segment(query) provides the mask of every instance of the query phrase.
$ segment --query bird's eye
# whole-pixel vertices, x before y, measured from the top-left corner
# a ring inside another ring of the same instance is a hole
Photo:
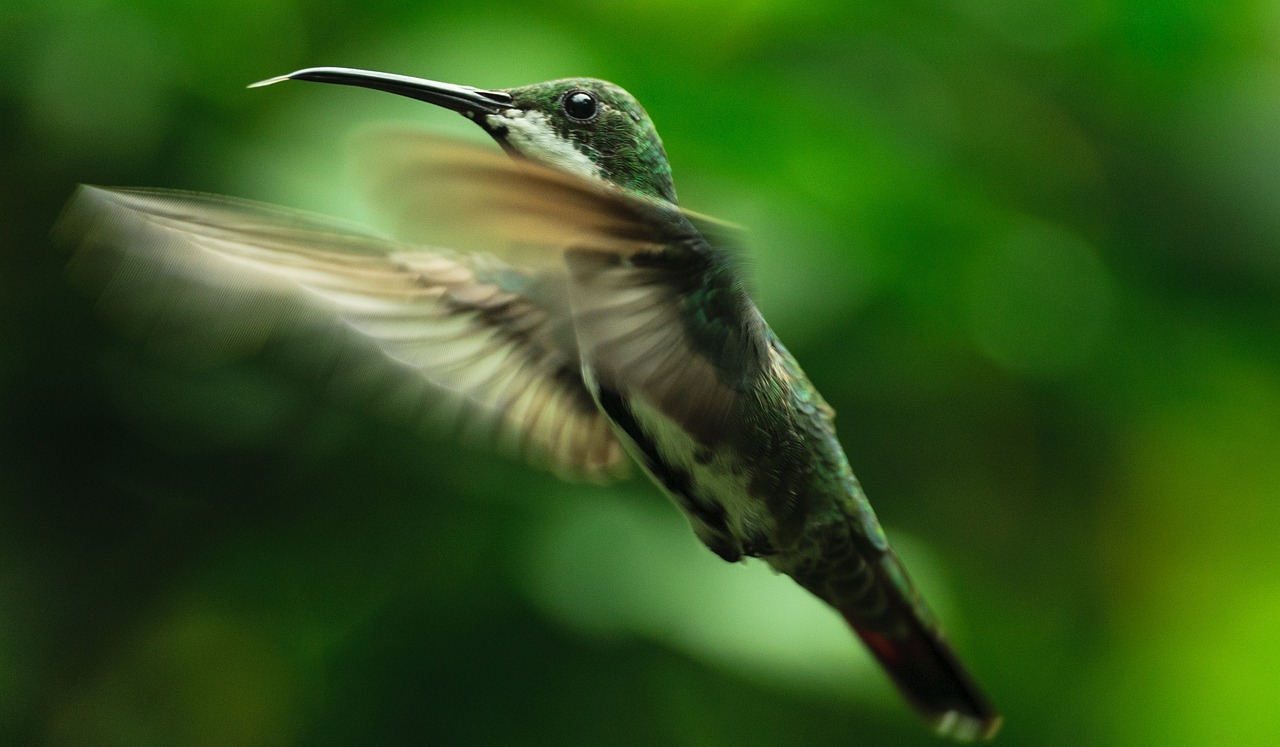
[[[584,122],[592,120],[598,113],[598,101],[595,95],[587,91],[578,89],[567,92],[563,97],[561,103],[562,108],[567,116],[575,121]]]

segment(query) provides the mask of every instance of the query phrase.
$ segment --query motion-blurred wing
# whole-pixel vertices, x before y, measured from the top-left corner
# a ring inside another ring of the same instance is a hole
[[[60,234],[81,247],[73,263],[90,270],[115,312],[149,325],[172,313],[186,314],[207,325],[201,344],[241,346],[267,333],[300,305],[278,303],[289,298],[329,312],[369,339],[385,357],[408,365],[430,384],[422,388],[428,420],[449,420],[465,434],[476,434],[564,476],[603,480],[626,468],[623,450],[583,384],[565,293],[564,271],[525,272],[493,257],[424,250],[334,220],[256,203],[193,193],[81,187],[59,225]]]
[[[763,322],[740,285],[733,248],[720,245],[734,229],[706,218],[688,214],[665,202],[647,199],[547,167],[511,158],[497,150],[463,146],[420,133],[395,130],[374,132],[360,149],[373,203],[389,213],[397,234],[415,240],[439,240],[438,227],[449,226],[460,232],[444,241],[499,252],[522,266],[568,268],[570,299],[579,349],[602,388],[640,395],[705,444],[724,437],[724,424],[747,385],[762,369],[767,353]],[[698,227],[714,228],[710,240]]]
[[[608,251],[622,254],[643,250],[660,250],[669,237],[654,230],[671,207],[629,196],[571,174],[512,157],[495,147],[482,147],[410,130],[374,128],[354,143],[359,175],[365,176],[369,204],[391,219],[394,235],[406,241],[495,253],[523,266],[562,266],[560,253],[567,247],[606,240]]]

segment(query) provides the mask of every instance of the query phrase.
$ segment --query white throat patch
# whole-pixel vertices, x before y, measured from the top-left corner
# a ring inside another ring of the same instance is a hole
[[[569,142],[557,136],[545,115],[540,112],[508,109],[501,113],[486,115],[486,123],[492,128],[506,128],[508,145],[519,153],[529,158],[587,178],[600,179],[601,173],[599,167]]]

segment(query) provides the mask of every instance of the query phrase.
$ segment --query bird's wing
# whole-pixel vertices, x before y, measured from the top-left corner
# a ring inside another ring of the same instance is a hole
[[[162,325],[181,315],[191,320],[183,334],[200,338],[189,343],[204,349],[253,346],[289,317],[305,318],[307,309],[336,317],[360,334],[344,334],[340,354],[352,356],[365,352],[382,362],[397,361],[410,369],[425,419],[480,437],[566,477],[604,480],[625,469],[627,458],[584,384],[565,294],[563,270],[524,271],[492,256],[428,250],[337,221],[268,205],[195,193],[86,187],[80,188],[56,229],[63,239],[79,247],[71,265],[98,287],[110,309],[135,324]]]
[[[450,244],[499,252],[522,265],[567,268],[574,326],[581,355],[601,388],[640,395],[708,446],[725,437],[730,413],[766,364],[767,348],[764,323],[740,284],[734,250],[704,236],[686,214],[668,203],[644,198],[544,166],[510,158],[497,150],[444,144],[437,137],[409,131],[382,131],[367,139],[361,150],[373,203],[390,212],[396,234],[416,240],[434,238],[433,230],[448,224],[461,232]]]

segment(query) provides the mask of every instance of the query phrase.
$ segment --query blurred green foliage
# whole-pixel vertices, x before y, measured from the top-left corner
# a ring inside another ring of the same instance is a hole
[[[295,338],[230,361],[175,361],[106,322],[64,276],[65,255],[47,233],[76,182],[198,188],[362,218],[339,151],[353,129],[391,118],[481,139],[461,118],[402,98],[302,83],[246,92],[251,82],[312,64],[366,67],[492,88],[578,74],[611,79],[638,95],[664,134],[684,205],[753,227],[752,282],[763,311],[840,415],[841,436],[884,524],[1006,717],[1003,745],[1270,743],[1280,725],[1280,175],[1280,11],[1261,0],[826,2],[645,0],[629,3],[376,2],[7,0],[0,11],[0,741],[9,744],[934,744],[835,620],[760,567],[729,567],[700,548],[673,507],[642,480],[607,488],[566,485],[517,465],[428,440],[335,387]]]

